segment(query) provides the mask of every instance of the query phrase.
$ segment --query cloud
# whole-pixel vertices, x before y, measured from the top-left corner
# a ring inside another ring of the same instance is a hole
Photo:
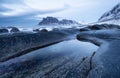
[[[68,8],[69,7],[63,4],[61,5],[56,6],[58,5],[55,6],[54,4],[45,4],[46,1],[39,2],[41,1],[39,0],[22,0],[24,1],[19,3],[21,4],[16,4],[15,2],[13,3],[4,3],[4,1],[2,0],[3,3],[1,5],[2,8],[0,8],[0,15],[7,17],[12,16],[16,16],[28,14],[32,14],[33,13],[34,14],[39,13],[40,14],[53,13],[59,11],[57,12],[64,10]]]
[[[0,24],[4,24],[6,25],[10,24],[10,25],[19,23],[23,24],[24,23],[29,23],[30,21],[34,22],[34,21],[39,19],[36,17],[38,15],[50,14],[60,12],[65,10],[69,8],[69,5],[65,4],[61,4],[57,6],[58,5],[54,6],[50,6],[54,4],[44,4],[46,3],[45,1],[43,5],[42,1],[41,3],[40,0],[19,0],[19,2],[15,1],[17,2],[14,1],[13,3],[13,0],[11,0],[8,2],[4,0],[1,0],[0,3],[0,8],[1,6],[0,11]],[[38,18],[40,19],[42,18]]]
[[[119,0],[117,2],[114,0],[109,0],[109,4],[107,0],[106,1],[104,0],[58,0],[60,1],[56,0],[0,0],[0,24],[10,24],[18,22],[19,23],[27,21],[27,22],[30,21],[32,22],[36,20],[37,22],[42,17],[51,16],[67,18],[75,20],[79,20],[79,21],[84,19],[88,21],[89,20],[90,22],[93,21],[97,20],[100,16],[101,15],[107,10],[105,9],[109,9],[109,8],[114,6]]]
[[[9,18],[14,17],[21,16],[30,15],[31,15],[31,17],[39,15],[46,15],[58,13],[62,12],[66,10],[73,9],[73,10],[75,9],[79,9],[81,12],[82,8],[84,10],[86,8],[88,8],[94,5],[95,3],[95,1],[93,2],[81,0],[74,0],[76,1],[71,0],[67,1],[69,0],[63,0],[59,1],[55,0],[44,0],[46,1],[40,0],[18,0],[20,1],[16,0],[18,1],[8,0],[10,1],[6,0],[1,0],[0,3],[0,17],[11,17]]]

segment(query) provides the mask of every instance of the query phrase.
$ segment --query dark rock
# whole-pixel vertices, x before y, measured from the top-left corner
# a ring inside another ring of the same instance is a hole
[[[19,57],[19,52],[25,53],[21,51],[23,51],[27,49],[28,49],[40,46],[40,45],[43,46],[45,44],[55,42],[59,41],[58,42],[63,40],[67,37],[65,36],[70,36],[72,34],[76,34],[77,31],[75,30],[67,30],[55,31],[51,31],[48,33],[46,32],[49,32],[45,29],[42,29],[44,30],[40,30],[42,31],[38,33],[31,33],[21,32],[10,34],[4,35],[4,34],[0,36],[0,52],[1,50],[0,57],[0,61],[3,59],[7,59],[5,58],[10,59],[7,57],[11,56],[15,55],[13,54],[18,55],[16,54],[17,52]],[[69,33],[71,34],[68,34]]]
[[[79,35],[77,39],[81,41],[81,36],[85,36],[84,37],[84,42],[85,40],[93,43],[93,45],[95,41],[98,45],[99,43],[100,48],[96,51],[96,53],[94,52],[90,58],[92,60],[90,60],[91,62],[88,61],[89,64],[90,62],[90,68],[91,68],[93,69],[89,72],[87,77],[84,78],[120,78],[119,72],[120,72],[119,66],[120,66],[119,60],[120,62],[119,55],[120,51],[119,53],[120,48],[119,44],[120,40],[118,38],[120,37],[120,33],[119,30],[101,30],[103,31],[98,31],[96,32],[92,31],[89,33],[90,32],[84,33],[79,33]],[[105,44],[107,43],[109,44],[109,48],[108,45],[103,45]],[[84,67],[87,64],[83,64]],[[81,68],[83,68],[82,66],[81,64]],[[87,66],[84,68],[88,68]],[[110,25],[109,25],[110,27],[112,26]],[[112,27],[114,27],[113,25]],[[82,38],[83,41],[83,37]],[[88,63],[87,65],[89,65]]]
[[[48,30],[47,29],[43,29],[39,32],[48,32]]]
[[[39,33],[40,32],[48,32],[48,30],[46,29],[41,29],[43,30],[37,29],[36,29],[32,31],[37,32]]]
[[[54,28],[53,31],[58,31],[60,29],[58,28]]]
[[[7,29],[3,28],[4,29],[0,29],[0,33],[8,33],[9,31]]]
[[[100,25],[92,25],[94,26],[90,26],[88,27],[92,30],[100,30],[102,28],[98,26]]]
[[[41,25],[45,25],[58,23],[60,21],[56,18],[52,17],[46,17],[48,18],[43,18],[43,20],[38,24]]]
[[[83,28],[79,30],[82,32],[83,31],[89,31],[91,29],[87,28]]]
[[[45,17],[47,18],[43,18],[43,20],[37,25],[65,25],[76,24],[80,24],[76,22],[76,21],[64,19],[62,20],[61,21],[54,17]]]
[[[15,27],[11,27],[13,28],[9,31],[12,32],[18,32],[21,31],[17,28]]]
[[[59,21],[59,24],[73,24],[75,22],[71,20],[62,19],[64,20]]]
[[[40,32],[40,30],[38,29],[34,29],[33,32]]]

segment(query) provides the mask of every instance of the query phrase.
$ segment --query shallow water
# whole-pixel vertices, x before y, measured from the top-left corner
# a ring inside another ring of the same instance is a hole
[[[79,53],[83,54],[88,55],[92,53],[98,49],[99,48],[95,45],[91,43],[78,41],[79,40],[68,40],[70,41],[65,41],[51,46],[41,49],[31,52],[33,53],[27,54],[27,56],[31,56],[32,55],[37,54],[38,56],[43,53],[44,54],[50,54],[48,53],[52,54],[59,53],[67,54],[65,53],[69,54],[74,53]]]
[[[5,63],[20,62],[18,63],[28,60],[33,60],[33,61],[37,59],[37,60],[41,60],[41,59],[45,60],[47,57],[47,59],[52,57],[55,56],[56,56],[56,57],[60,55],[64,56],[68,56],[69,58],[69,55],[74,54],[79,54],[81,56],[87,56],[91,54],[99,48],[95,45],[91,43],[78,41],[79,40],[70,40],[68,41],[64,41],[54,45],[46,47],[46,48],[39,49],[32,52],[16,58],[10,60]]]
[[[56,73],[62,71],[70,71],[72,67],[73,68],[75,69],[77,65],[78,66],[80,64],[83,57],[89,56],[95,51],[99,48],[98,47],[91,43],[78,41],[79,40],[71,40],[67,41],[64,41],[54,45],[49,46],[45,48],[40,49],[33,51],[30,53],[23,55],[19,57],[17,57],[2,63],[0,63],[0,74],[1,74],[5,75],[3,73],[9,73],[9,76],[13,76],[13,73],[17,78],[17,76],[28,76],[28,78],[29,78],[29,76],[33,74],[35,77],[37,73],[39,76],[37,77],[40,77],[44,75],[44,73],[50,72],[50,71],[55,73],[53,74],[50,74],[53,78],[54,74],[59,74],[61,73]],[[27,72],[27,74],[25,75],[24,74],[24,72]],[[34,72],[36,73],[31,73],[31,71]],[[40,71],[39,72],[39,73],[36,72]],[[11,71],[16,71],[14,72]],[[20,73],[15,73],[18,72]],[[22,71],[21,69],[22,67]],[[56,72],[54,71],[58,71]],[[11,73],[9,72],[13,72]],[[1,77],[2,75],[0,76]]]

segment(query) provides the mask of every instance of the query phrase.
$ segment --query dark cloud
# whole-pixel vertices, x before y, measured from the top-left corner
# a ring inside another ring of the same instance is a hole
[[[15,1],[15,0],[0,0],[0,12],[7,12],[7,11],[11,11],[12,10],[3,6],[4,4],[25,4],[22,2],[22,0],[17,0]],[[0,15],[1,15],[1,14]],[[1,17],[1,16],[0,16]]]
[[[36,25],[37,25],[39,21],[40,20],[36,20],[35,17],[36,15],[40,15],[54,13],[59,12],[64,10],[67,8],[60,8],[62,9],[58,9],[43,11],[37,11],[35,12],[36,11],[32,12],[28,13],[30,12],[27,13],[15,16],[8,16],[10,17],[6,16],[0,16],[0,21],[1,19],[0,24],[1,25],[9,26],[12,25],[20,25],[18,26],[23,25],[23,26],[27,25],[31,25],[29,26]],[[30,18],[30,19],[29,20],[29,18]]]
[[[50,10],[42,11],[30,11],[23,13],[17,15],[7,16],[0,14],[0,25],[21,25],[26,24],[24,25],[28,24],[26,25],[32,25],[30,24],[34,25],[32,24],[36,25],[37,25],[37,24],[39,21],[35,19],[35,16],[39,15],[48,14],[59,12],[64,10],[68,8],[68,5],[66,5],[63,7],[58,9],[58,8]],[[26,6],[22,0],[0,0],[0,13],[6,13],[12,11],[12,10],[1,5],[6,4],[14,4],[23,5],[23,7]]]
[[[1,17],[0,20],[0,26],[11,26],[11,25],[16,26],[20,26],[23,25],[21,26],[29,25],[27,26],[31,25],[29,26],[36,25],[37,25],[38,21],[33,19],[26,19],[32,16],[28,15],[22,15],[24,16],[19,16],[5,17]]]
[[[0,4],[6,3],[10,4],[11,3],[19,4],[24,2],[21,0],[0,0]]]

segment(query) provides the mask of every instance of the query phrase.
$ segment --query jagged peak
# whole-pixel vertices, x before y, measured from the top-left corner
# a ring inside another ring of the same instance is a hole
[[[120,3],[119,3],[115,6],[109,11],[103,14],[99,19],[99,21],[104,21],[113,20],[114,19],[115,20],[120,19]]]
[[[48,17],[42,19],[41,23],[40,21],[38,25],[66,25],[75,24],[79,24],[79,23],[73,20],[64,19],[60,20],[56,19],[58,18],[48,16]]]

